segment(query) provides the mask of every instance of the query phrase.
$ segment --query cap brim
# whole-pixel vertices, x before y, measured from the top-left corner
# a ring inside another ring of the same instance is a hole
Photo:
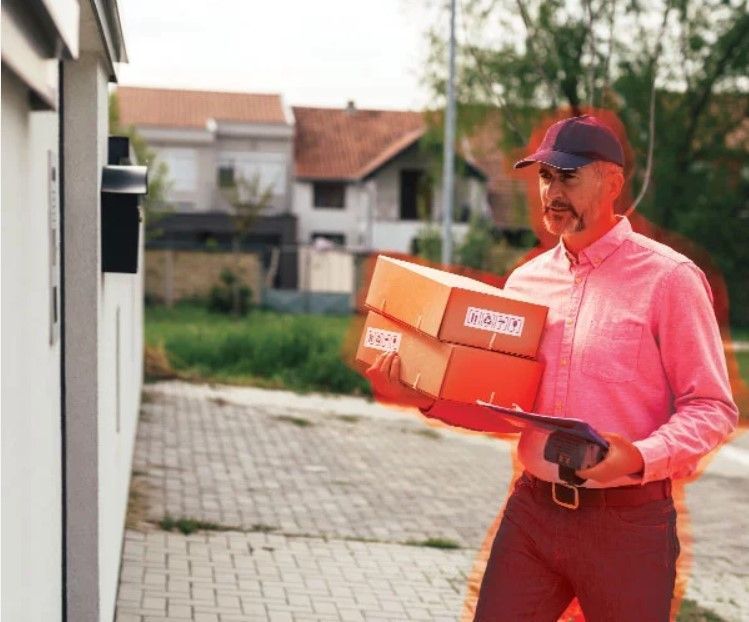
[[[573,170],[589,164],[595,160],[554,150],[541,150],[514,164],[513,168],[517,169],[525,167],[535,163],[543,163],[558,169]]]

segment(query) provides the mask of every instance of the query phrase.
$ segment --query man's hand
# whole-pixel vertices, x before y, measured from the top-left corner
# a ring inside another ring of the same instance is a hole
[[[400,380],[400,358],[396,352],[389,352],[380,354],[371,367],[366,370],[365,375],[370,380],[373,391],[377,397],[385,401],[403,405],[415,406],[421,409],[428,409],[434,404],[434,400],[403,384]]]
[[[644,462],[640,451],[628,440],[618,434],[612,433],[603,433],[602,435],[609,443],[608,455],[598,464],[588,469],[577,471],[577,475],[584,479],[591,479],[601,483],[612,481],[621,477],[640,473],[644,467]]]

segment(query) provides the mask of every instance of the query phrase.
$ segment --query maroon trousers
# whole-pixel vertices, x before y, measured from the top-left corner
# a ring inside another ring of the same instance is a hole
[[[586,507],[583,499],[578,509],[569,509],[555,504],[547,487],[543,489],[525,474],[517,482],[508,502],[494,542],[480,591],[474,622],[555,622],[576,595],[587,622],[617,621],[668,622],[675,579],[676,560],[680,551],[676,530],[676,512],[671,498],[653,500],[637,505],[610,507]]]

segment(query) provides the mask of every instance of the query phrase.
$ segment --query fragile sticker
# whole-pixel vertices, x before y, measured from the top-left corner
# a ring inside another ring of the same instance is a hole
[[[464,326],[511,336],[520,337],[522,333],[524,325],[524,317],[475,307],[468,307],[464,322]]]
[[[376,349],[387,352],[392,351],[398,351],[401,339],[401,333],[370,327],[366,331],[364,342],[365,347]]]

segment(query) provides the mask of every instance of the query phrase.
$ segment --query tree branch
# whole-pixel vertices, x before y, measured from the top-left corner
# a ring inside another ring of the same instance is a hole
[[[636,208],[644,197],[648,188],[652,172],[652,167],[655,133],[655,106],[656,92],[657,62],[662,49],[662,44],[667,23],[673,0],[668,0],[663,15],[661,24],[655,49],[650,61],[651,87],[649,111],[648,145],[646,163],[646,167],[642,186],[638,195],[632,204],[625,213],[626,216],[630,215]]]
[[[684,148],[679,159],[681,171],[685,169],[689,161],[689,155],[692,149],[692,142],[702,116],[710,100],[715,82],[720,78],[733,55],[742,43],[746,43],[746,38],[749,33],[749,15],[744,14],[727,34],[726,39],[730,38],[722,53],[715,63],[711,72],[706,76],[699,94],[693,98],[687,96],[686,100],[691,102],[688,116],[690,120],[685,133],[683,142]]]

